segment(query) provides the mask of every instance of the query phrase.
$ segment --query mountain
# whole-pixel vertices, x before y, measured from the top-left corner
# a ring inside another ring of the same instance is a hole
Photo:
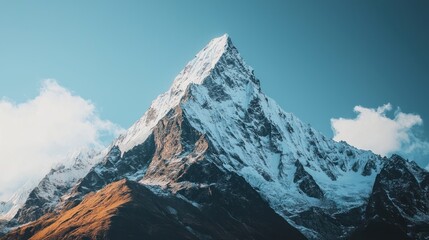
[[[5,202],[0,202],[0,220],[7,221],[13,218],[17,212],[23,205],[28,197],[30,193],[35,186],[35,182],[32,178],[31,180],[27,181],[17,192],[13,194],[9,200]]]
[[[373,189],[366,208],[366,212],[364,224],[354,233],[353,239],[378,239],[382,236],[392,239],[429,239],[429,173],[421,168],[414,162],[409,162],[397,155],[393,155],[389,161],[382,169],[374,184]]]
[[[7,224],[3,224],[2,231],[6,231],[8,228],[12,228],[17,225],[27,223],[37,219],[46,213],[53,211],[62,198],[77,182],[80,179],[87,174],[91,167],[101,160],[103,156],[102,150],[98,147],[86,148],[70,154],[54,166],[47,175],[43,177],[40,181],[31,180],[22,187],[18,192],[14,194],[10,200],[3,205],[8,207],[5,212],[0,218],[7,222]]]
[[[3,239],[25,239],[29,238],[46,240],[53,239],[152,239],[281,239],[289,238],[296,239],[306,239],[303,235],[293,228],[282,218],[275,213],[260,197],[254,190],[249,188],[244,196],[249,199],[243,199],[224,189],[206,188],[200,192],[200,198],[215,200],[217,204],[198,205],[188,201],[179,195],[172,195],[167,192],[159,195],[159,190],[154,191],[138,183],[125,180],[121,180],[108,185],[97,193],[89,195],[78,205],[57,215],[46,215],[38,220],[15,230]],[[232,179],[231,190],[236,190],[244,181],[240,178]]]
[[[70,214],[91,209],[88,201],[94,197],[109,199],[110,187],[119,185],[135,186],[135,194],[143,197],[138,201],[132,202],[136,212],[152,211],[151,203],[156,202],[159,210],[173,207],[179,216],[189,214],[189,218],[204,223],[200,226],[190,225],[188,221],[165,219],[155,214],[155,218],[168,225],[159,226],[161,230],[174,229],[178,237],[204,239],[217,238],[234,239],[246,239],[301,238],[296,229],[310,239],[346,239],[352,237],[359,239],[363,236],[379,236],[373,230],[374,222],[388,223],[390,228],[406,236],[423,239],[428,236],[426,219],[428,215],[427,172],[411,162],[401,159],[405,178],[397,179],[396,166],[399,157],[385,158],[327,138],[292,114],[284,111],[271,99],[264,94],[252,68],[246,64],[228,36],[224,36],[214,39],[190,61],[175,79],[170,89],[155,99],[144,115],[124,134],[114,141],[107,154],[67,191],[54,211],[38,220],[11,232],[5,239],[16,237],[35,237],[76,238],[71,222],[76,222],[75,227],[87,225],[87,219],[94,219],[93,215]],[[120,226],[132,226],[130,218],[142,223],[140,230],[129,231],[133,234],[148,236],[144,229],[152,225],[142,216],[136,219],[130,210],[127,215],[116,209],[114,214],[101,217],[99,225],[120,218]],[[101,234],[107,239],[121,239],[107,233],[122,231],[112,223],[96,233],[90,230],[82,235],[94,239]],[[408,198],[403,198],[401,194],[409,185],[414,187]],[[176,210],[183,201],[191,204],[184,207],[184,212]],[[127,187],[119,187],[118,194],[127,195]],[[105,207],[115,209],[118,203],[109,201]],[[150,235],[154,240],[162,236]],[[389,218],[384,217],[387,210]]]

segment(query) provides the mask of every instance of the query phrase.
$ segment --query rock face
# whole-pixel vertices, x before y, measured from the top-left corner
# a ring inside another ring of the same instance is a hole
[[[397,155],[393,155],[389,162],[386,163],[377,177],[367,206],[364,225],[359,228],[353,236],[357,239],[374,239],[385,236],[390,232],[389,239],[429,239],[429,200],[428,183],[429,173],[420,168],[413,162],[408,162]]]
[[[174,194],[158,189],[153,192],[148,188],[140,184],[126,180],[122,180],[111,184],[94,194],[90,194],[78,205],[57,215],[47,215],[38,220],[12,232],[3,239],[42,239],[46,240],[63,239],[131,239],[255,239],[305,239],[305,237],[274,212],[244,180],[237,176],[230,180],[232,189],[219,189],[215,186],[203,188],[199,188],[195,191],[187,189],[198,196],[199,202],[191,202],[179,194]],[[246,188],[246,194],[238,196],[227,190],[233,190],[238,187]],[[242,198],[244,195],[247,199]]]
[[[296,161],[295,166],[296,164],[296,170],[295,172],[293,181],[297,184],[300,190],[307,195],[307,196],[316,198],[321,199],[323,198],[324,194],[311,175],[307,173],[302,165],[299,161]]]
[[[397,156],[388,159],[327,138],[291,114],[285,112],[271,99],[262,92],[259,81],[250,67],[246,65],[229,37],[225,35],[211,41],[179,74],[168,91],[155,99],[147,112],[123,135],[114,142],[106,155],[79,180],[73,186],[67,187],[53,213],[6,236],[6,240],[18,236],[51,236],[54,227],[67,229],[56,238],[77,238],[61,219],[73,210],[88,208],[87,202],[93,192],[104,193],[103,197],[108,198],[106,190],[112,187],[111,183],[126,178],[125,185],[132,185],[146,193],[140,200],[151,206],[148,196],[164,210],[178,213],[180,220],[168,220],[159,216],[155,217],[178,231],[176,237],[206,239],[270,239],[283,238],[300,239],[294,227],[310,239],[342,239],[378,236],[373,230],[374,222],[395,223],[393,227],[405,236],[424,237],[427,232],[425,223],[427,215],[428,181],[427,172],[411,162],[397,160]],[[134,224],[153,226],[143,218],[136,218],[130,211],[130,219],[135,219],[136,223],[127,222],[126,214],[122,214],[120,227]],[[197,225],[184,219],[188,210],[191,217],[205,224]],[[147,210],[145,206],[133,202],[136,212]],[[138,234],[147,237],[146,227],[140,225]],[[100,231],[107,234],[113,231],[124,233],[112,224],[112,230]],[[94,240],[99,233],[91,232],[84,236]],[[406,195],[396,191],[411,188]],[[394,200],[385,197],[387,189]],[[401,162],[405,170],[396,171]],[[172,210],[165,206],[166,197]],[[135,181],[142,185],[138,187],[129,181]],[[179,205],[186,210],[178,210]]]

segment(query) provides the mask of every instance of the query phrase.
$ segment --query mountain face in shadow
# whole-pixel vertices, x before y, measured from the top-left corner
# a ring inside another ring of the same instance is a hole
[[[188,189],[188,193],[199,195],[199,199],[210,199],[210,201],[191,202],[178,193],[174,195],[161,189],[154,187],[149,188],[136,182],[125,180],[121,180],[108,185],[98,192],[87,195],[81,203],[74,207],[56,214],[46,215],[36,221],[12,231],[4,239],[112,239],[268,239],[306,239],[301,233],[289,225],[284,219],[279,216],[260,198],[258,194],[247,185],[242,178],[237,176],[230,180],[235,186],[230,189],[219,189],[215,186],[206,188]],[[244,189],[248,188],[246,194],[239,197],[231,193],[238,187]]]

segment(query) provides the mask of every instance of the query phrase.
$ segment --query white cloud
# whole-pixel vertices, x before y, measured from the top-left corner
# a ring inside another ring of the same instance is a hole
[[[98,146],[102,143],[103,137],[116,135],[121,129],[110,121],[100,119],[93,103],[73,94],[53,80],[44,80],[38,96],[23,103],[17,104],[5,99],[0,100],[0,199],[5,199],[29,178],[38,177],[47,172],[53,164],[69,153],[88,146]]]
[[[390,118],[385,114],[393,109],[390,103],[374,109],[357,106],[353,109],[357,113],[357,117],[353,119],[346,119],[342,118],[336,119],[331,119],[331,125],[334,132],[334,140],[338,141],[342,140],[360,149],[369,150],[381,155],[386,155],[395,152],[400,152],[408,154],[419,152],[426,154],[429,152],[429,143],[418,138],[413,132],[413,127],[422,125],[423,121],[419,115],[403,113],[398,108],[394,113],[394,117]]]

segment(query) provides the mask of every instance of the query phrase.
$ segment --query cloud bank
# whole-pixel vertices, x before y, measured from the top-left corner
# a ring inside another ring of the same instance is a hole
[[[48,172],[52,165],[71,152],[90,146],[98,146],[103,144],[103,139],[107,137],[117,135],[122,129],[110,121],[100,119],[93,103],[73,94],[53,80],[44,80],[38,96],[23,103],[16,104],[6,99],[0,100],[0,167],[1,171],[0,178],[0,200],[4,200],[28,179],[39,177]]]
[[[424,154],[429,154],[429,143],[417,137],[414,132],[415,127],[423,124],[422,118],[416,114],[403,113],[398,108],[394,113],[393,119],[385,115],[393,109],[390,103],[374,109],[357,106],[353,109],[357,114],[357,118],[351,119],[340,118],[338,119],[331,119],[331,125],[334,132],[334,140],[338,141],[342,140],[358,148],[366,150],[370,150],[376,153],[384,156],[396,152],[407,154],[413,154],[417,153]]]

